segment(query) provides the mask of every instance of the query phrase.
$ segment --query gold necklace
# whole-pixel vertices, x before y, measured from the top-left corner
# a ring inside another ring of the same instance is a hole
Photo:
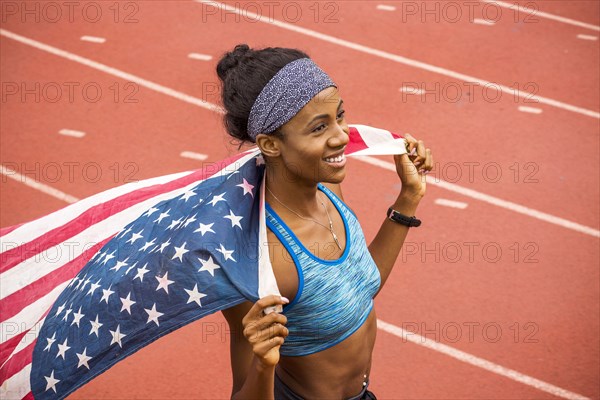
[[[339,249],[342,250],[342,248],[338,240],[338,238],[333,229],[333,224],[328,212],[327,208],[321,198],[320,201],[326,211],[329,222],[329,228],[325,225],[316,220],[309,218],[304,217],[299,214],[291,209],[275,196],[273,192],[267,187],[266,187],[273,197],[282,205],[290,211],[302,219],[311,221],[317,223],[325,228],[330,230],[331,234]]]

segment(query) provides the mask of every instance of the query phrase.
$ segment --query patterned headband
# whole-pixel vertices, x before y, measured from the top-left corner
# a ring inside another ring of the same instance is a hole
[[[250,136],[254,139],[259,133],[270,134],[290,120],[318,93],[328,87],[332,86],[337,87],[328,75],[323,71],[309,58],[302,58],[286,64],[264,87],[253,105],[249,116],[247,129]]]

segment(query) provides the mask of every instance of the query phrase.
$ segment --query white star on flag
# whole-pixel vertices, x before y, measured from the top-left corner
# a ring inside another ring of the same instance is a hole
[[[127,261],[128,258],[122,261],[117,260],[117,263],[111,268],[109,269],[112,270],[119,271],[120,268],[129,265],[124,261]]]
[[[79,327],[80,319],[85,315],[81,313],[81,311],[82,307],[80,306],[78,311],[73,314],[74,318],[71,324],[71,326],[75,324],[77,324],[78,329]]]
[[[115,292],[111,290],[111,286],[110,285],[108,289],[102,289],[103,293],[102,297],[100,301],[100,302],[105,301],[108,305],[109,301],[109,297]]]
[[[212,200],[208,203],[213,205],[213,207],[220,201],[224,201],[226,200],[222,197],[226,194],[224,193],[221,194],[217,196],[213,196]]]
[[[214,233],[216,232],[211,229],[214,224],[215,223],[213,223],[206,225],[202,223],[200,223],[200,227],[193,232],[201,232],[201,233],[203,237],[206,232],[210,232]]]
[[[143,231],[143,229],[137,233],[133,233],[132,236],[126,243],[130,243],[132,244],[137,240],[143,237],[141,234]]]
[[[160,214],[158,218],[154,221],[153,222],[157,223],[161,224],[160,223],[162,220],[163,219],[171,215],[168,212],[171,210],[167,210],[166,212]]]
[[[163,250],[171,244],[170,239],[168,239],[167,242],[162,243],[159,250],[161,254],[163,251]]]
[[[221,249],[217,249],[215,250],[221,253],[222,253],[226,261],[229,259],[233,260],[234,262],[236,261],[232,256],[232,255],[234,251],[232,250],[228,250],[224,248],[223,244],[220,244]]]
[[[185,228],[191,223],[196,221],[195,215],[192,215],[192,216],[188,218],[184,221],[183,226]]]
[[[46,338],[47,342],[48,342],[46,348],[45,346],[44,351],[50,351],[51,346],[56,340],[56,331],[51,338]]]
[[[242,219],[244,218],[241,216],[236,216],[231,209],[229,212],[229,215],[223,217],[223,218],[228,219],[230,219],[232,225],[232,229],[234,226],[238,226],[241,230],[242,228],[240,222],[241,218]]]
[[[201,302],[200,300],[208,295],[198,292],[197,287],[197,283],[192,290],[184,289],[187,293],[189,296],[187,303],[188,304],[192,302],[196,302],[200,307],[202,307]]]
[[[44,376],[47,382],[46,389],[46,391],[50,389],[54,389],[53,390],[56,394],[56,389],[55,387],[58,382],[60,382],[60,380],[54,378],[54,370],[52,370],[51,375],[47,377],[48,376]]]
[[[70,307],[68,310],[67,308],[65,315],[62,319],[62,321],[68,320],[67,319],[69,315],[72,311],[72,310]]]
[[[170,224],[166,229],[169,230],[173,229],[183,221],[183,218],[180,218],[176,220],[172,220]]]
[[[82,353],[76,353],[77,358],[78,356],[79,361],[77,367],[78,368],[82,366],[85,366],[88,370],[90,369],[88,363],[89,359],[90,361],[92,357],[87,356],[86,351],[88,350],[85,347]]]
[[[117,343],[120,346],[118,347],[122,347],[121,340],[122,338],[126,336],[126,335],[121,333],[120,330],[120,325],[117,325],[117,327],[115,331],[110,330],[110,331],[112,335],[112,339],[110,345]]]
[[[113,251],[112,253],[108,254],[106,254],[104,259],[101,264],[104,265],[111,259],[115,257],[114,254],[115,252]]]
[[[155,240],[157,239],[152,239],[152,241],[148,242],[146,242],[144,246],[140,248],[140,251],[144,251],[148,248],[155,244]]]
[[[243,179],[243,183],[235,186],[243,188],[244,192],[244,195],[249,194],[252,196],[250,197],[254,197],[252,190],[254,187],[254,185],[251,185],[244,177]]]
[[[154,212],[159,211],[159,209],[154,207],[151,207],[147,212],[142,215],[144,216],[148,216],[148,217],[152,215]]]
[[[126,298],[120,298],[122,303],[122,307],[120,311],[121,312],[123,312],[125,309],[131,316],[131,311],[130,307],[134,304],[136,303],[136,302],[130,299],[131,291],[127,296]]]
[[[92,327],[89,334],[95,333],[98,338],[99,336],[99,329],[103,324],[98,322],[98,314],[95,319],[95,321],[92,321],[90,320]]]
[[[200,258],[197,259],[202,263],[202,267],[198,270],[198,272],[205,271],[209,272],[214,278],[214,270],[220,268],[220,266],[215,263],[213,258],[209,254],[209,258],[208,260],[204,260]]]
[[[152,309],[144,309],[147,313],[148,314],[148,318],[147,323],[150,323],[151,321],[155,322],[158,327],[159,323],[158,318],[163,315],[165,313],[161,313],[156,310],[156,303],[154,303]]]
[[[84,282],[83,283],[83,284],[79,290],[82,292],[86,289],[85,288],[91,280],[90,278],[86,278]]]
[[[176,252],[172,259],[179,258],[179,261],[182,262],[182,258],[185,253],[189,252],[189,250],[185,249],[185,246],[187,242],[183,242],[185,243],[180,247],[175,246]]]
[[[188,199],[196,195],[196,193],[192,190],[188,190],[182,195],[181,200],[184,200],[186,203]]]
[[[137,273],[135,277],[132,279],[134,280],[137,278],[139,278],[141,282],[143,282],[143,278],[146,273],[150,271],[147,268],[146,270],[147,263],[141,268],[137,268]]]
[[[58,348],[59,350],[56,357],[58,358],[60,355],[63,359],[63,360],[65,359],[65,355],[66,351],[70,349],[70,346],[67,345],[67,338],[65,338],[65,340],[62,344],[58,344]]]
[[[163,289],[168,295],[168,286],[174,282],[168,279],[168,272],[165,272],[165,273],[162,278],[157,276],[155,277],[159,283],[156,289],[156,291]]]
[[[66,303],[62,304],[64,305],[59,306],[55,315],[58,316],[64,309],[66,305]]]
[[[99,279],[96,283],[92,283],[88,292],[86,295],[93,295],[94,291],[99,287],[102,285],[99,285],[100,280]]]

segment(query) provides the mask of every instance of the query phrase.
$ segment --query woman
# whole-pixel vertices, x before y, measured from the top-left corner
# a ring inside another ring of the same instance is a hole
[[[348,128],[342,99],[335,83],[302,51],[283,48],[249,49],[248,45],[238,45],[218,62],[217,72],[222,82],[222,98],[226,113],[223,119],[228,133],[242,142],[255,143],[261,151],[266,165],[266,208],[270,257],[278,287],[283,296],[267,296],[254,303],[246,302],[223,311],[231,330],[231,360],[233,375],[232,399],[316,399],[375,399],[374,394],[368,390],[370,365],[376,334],[376,317],[372,301],[388,278],[410,227],[420,223],[413,217],[426,188],[424,175],[433,165],[431,151],[420,141],[406,134],[409,154],[394,156],[397,171],[402,183],[402,189],[375,238],[368,247],[355,215],[343,201],[340,185],[345,176],[344,149],[348,142]],[[282,312],[264,311],[283,306]]]

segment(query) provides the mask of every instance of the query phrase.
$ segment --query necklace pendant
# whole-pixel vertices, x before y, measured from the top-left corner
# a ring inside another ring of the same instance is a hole
[[[342,250],[342,248],[339,242],[336,234],[332,231],[332,234],[335,241],[339,249]]]

